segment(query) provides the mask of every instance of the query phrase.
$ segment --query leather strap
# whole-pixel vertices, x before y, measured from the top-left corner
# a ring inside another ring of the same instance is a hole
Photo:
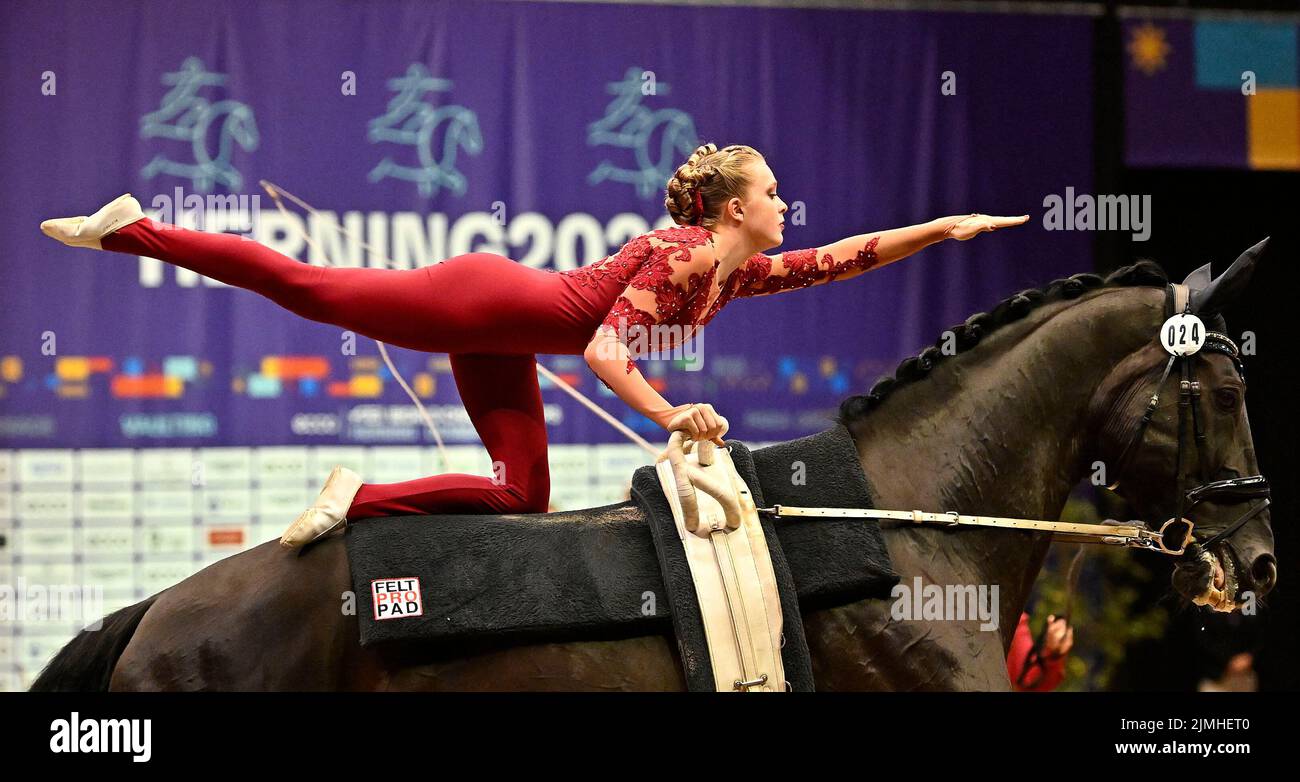
[[[778,505],[757,510],[761,513],[767,513],[778,516],[871,518],[904,521],[921,524],[936,524],[946,526],[973,526],[1018,529],[1052,533],[1059,539],[1077,542],[1097,543],[1149,549],[1171,554],[1182,554],[1185,546],[1174,549],[1165,548],[1161,534],[1137,525],[1104,525],[989,516],[963,515],[952,512],[937,513],[914,510],[907,511],[848,508],[793,507]],[[1191,526],[1188,521],[1189,539]]]
[[[1168,286],[1173,291],[1172,311],[1167,313],[1167,317],[1185,312],[1190,299],[1190,293],[1189,286],[1179,283],[1175,283]]]
[[[728,451],[718,447],[702,465],[698,449],[684,456],[677,475],[672,460],[659,461],[655,467],[677,525],[678,536],[683,544],[700,606],[716,690],[721,691],[786,691],[786,684],[781,654],[783,621],[775,574],[752,495],[735,468]],[[688,483],[700,478],[724,484],[728,496],[739,500],[739,526],[730,529],[726,509],[708,493],[691,488],[688,495],[695,507],[697,523],[695,530],[688,530],[679,483],[684,477]]]

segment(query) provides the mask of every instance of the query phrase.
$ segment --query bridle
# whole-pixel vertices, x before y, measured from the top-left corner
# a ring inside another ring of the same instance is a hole
[[[957,513],[846,508],[789,507],[778,504],[757,510],[778,519],[783,516],[876,518],[955,527],[968,526],[1020,529],[1054,533],[1054,538],[1076,542],[1106,544],[1157,551],[1174,556],[1198,558],[1211,547],[1230,538],[1271,503],[1268,481],[1260,474],[1209,482],[1187,489],[1183,467],[1187,424],[1190,416],[1200,472],[1204,478],[1207,451],[1199,406],[1201,393],[1200,382],[1194,379],[1194,364],[1201,352],[1208,351],[1229,356],[1244,384],[1244,370],[1238,346],[1224,333],[1209,331],[1190,310],[1191,289],[1187,284],[1170,284],[1166,286],[1165,307],[1166,320],[1160,333],[1161,343],[1170,356],[1135,432],[1127,441],[1115,466],[1118,473],[1125,468],[1131,453],[1140,446],[1159,403],[1161,391],[1176,365],[1180,369],[1178,428],[1175,470],[1175,515],[1154,532],[1143,523],[1104,525],[1028,519],[962,515]],[[1244,513],[1212,537],[1198,541],[1195,537],[1195,523],[1187,516],[1196,505],[1207,500],[1251,503]],[[1175,315],[1187,316],[1192,325],[1192,347],[1180,350],[1175,348],[1177,333],[1167,333]],[[1066,620],[1068,625],[1071,604],[1083,549],[1072,559],[1067,580]],[[1020,677],[1023,686],[1027,670],[1043,661],[1041,653],[1047,630],[1046,625],[1031,649]],[[1119,486],[1118,480],[1107,487],[1114,492]],[[1198,329],[1204,331],[1204,340],[1199,339]]]
[[[1266,479],[1260,474],[1202,483],[1189,490],[1184,489],[1183,457],[1187,418],[1190,411],[1201,478],[1205,476],[1206,458],[1205,436],[1199,412],[1200,384],[1194,378],[1193,363],[1201,352],[1208,351],[1228,355],[1244,385],[1244,370],[1238,346],[1225,334],[1206,330],[1204,343],[1198,349],[1183,355],[1172,352],[1149,400],[1136,432],[1126,443],[1116,464],[1117,470],[1123,470],[1131,453],[1142,444],[1146,430],[1158,406],[1161,392],[1176,364],[1180,365],[1178,435],[1175,466],[1176,514],[1161,526],[1162,548],[1180,552],[1185,557],[1196,558],[1216,544],[1228,539],[1270,504],[1270,490]],[[1209,539],[1197,542],[1194,537],[1194,524],[1186,515],[1199,503],[1208,499],[1229,499],[1238,502],[1252,502],[1259,497],[1264,500],[1250,507],[1229,525]],[[1045,666],[1043,651],[1049,626],[1044,625],[1025,657],[1017,683],[1021,688],[1028,686],[1029,671]],[[1166,287],[1165,309],[1166,321],[1177,313],[1190,313],[1190,290],[1186,284],[1172,284]],[[1077,571],[1085,550],[1080,548],[1071,561],[1066,579],[1066,602],[1063,616],[1069,628],[1072,601],[1077,581]],[[1183,529],[1181,545],[1169,540]],[[1119,485],[1118,479],[1106,488],[1115,492]]]
[[[1118,473],[1124,469],[1131,454],[1140,444],[1159,404],[1161,391],[1176,365],[1180,368],[1178,434],[1175,474],[1176,489],[1176,514],[1154,531],[1144,523],[1116,524],[1094,524],[957,514],[951,511],[938,512],[848,508],[798,507],[778,505],[757,510],[779,519],[783,516],[868,518],[950,526],[976,526],[1051,532],[1056,539],[1075,542],[1108,544],[1155,551],[1173,556],[1200,557],[1202,551],[1231,537],[1271,503],[1268,482],[1261,474],[1203,483],[1187,491],[1183,468],[1187,423],[1190,416],[1202,473],[1206,459],[1206,443],[1199,408],[1201,391],[1199,382],[1194,379],[1193,364],[1204,350],[1230,356],[1244,383],[1244,370],[1237,345],[1223,333],[1208,331],[1190,311],[1190,287],[1185,284],[1171,284],[1166,287],[1165,312],[1167,319],[1159,337],[1164,338],[1175,314],[1190,316],[1193,346],[1180,351],[1169,345],[1164,348],[1171,354],[1133,436],[1129,438],[1115,466]],[[1264,502],[1254,505],[1220,532],[1204,541],[1195,540],[1195,523],[1187,517],[1193,507],[1206,500],[1246,502],[1261,498]],[[1118,481],[1107,487],[1113,491],[1119,487]],[[1197,330],[1205,330],[1203,343]]]
[[[1187,423],[1190,415],[1202,473],[1206,459],[1205,435],[1199,410],[1200,384],[1194,378],[1193,365],[1202,350],[1230,356],[1244,384],[1244,370],[1237,345],[1225,334],[1208,331],[1190,311],[1190,287],[1184,283],[1166,286],[1165,311],[1167,318],[1160,335],[1162,345],[1171,355],[1133,436],[1129,438],[1116,464],[1117,472],[1123,470],[1132,451],[1139,446],[1159,404],[1161,390],[1177,364],[1180,369],[1178,433],[1175,473],[1176,491],[1176,513],[1155,531],[1142,522],[1097,524],[959,514],[953,511],[939,512],[850,508],[773,506],[756,510],[778,519],[784,516],[832,518],[869,518],[956,527],[973,526],[1052,532],[1056,539],[1075,542],[1107,544],[1156,551],[1173,556],[1199,557],[1210,547],[1231,537],[1270,504],[1269,482],[1260,474],[1200,484],[1189,490],[1184,488],[1186,483],[1183,468]],[[1261,498],[1228,526],[1205,541],[1195,539],[1195,523],[1187,517],[1193,507],[1206,500],[1249,502]],[[1175,313],[1191,324],[1192,347],[1182,348],[1174,345],[1173,323]],[[1107,488],[1117,490],[1118,480]],[[1169,346],[1162,339],[1171,336]]]
[[[1225,334],[1206,330],[1203,345],[1180,353],[1161,342],[1171,354],[1134,434],[1125,445],[1115,466],[1119,472],[1126,466],[1131,453],[1142,444],[1146,430],[1158,406],[1161,392],[1176,365],[1180,371],[1178,411],[1178,429],[1175,468],[1175,515],[1161,526],[1161,535],[1168,552],[1194,557],[1216,544],[1228,539],[1271,503],[1270,489],[1266,478],[1260,474],[1203,483],[1187,490],[1183,467],[1187,422],[1190,413],[1200,473],[1204,479],[1206,460],[1206,446],[1200,411],[1201,384],[1194,377],[1194,363],[1202,352],[1207,351],[1229,356],[1244,384],[1244,370],[1238,346]],[[1205,500],[1228,500],[1234,502],[1252,502],[1261,498],[1262,502],[1251,506],[1228,526],[1207,540],[1197,541],[1194,535],[1194,522],[1187,516],[1196,505]],[[1160,338],[1169,337],[1169,342],[1186,343],[1186,334],[1163,333],[1174,327],[1169,319],[1176,315],[1190,315],[1190,288],[1184,284],[1171,284],[1166,287],[1165,308],[1166,321]],[[1184,544],[1176,547],[1167,545],[1180,534]],[[1120,484],[1118,480],[1106,488],[1115,492]],[[1199,335],[1192,331],[1193,344]],[[1193,330],[1200,322],[1196,319],[1192,325]]]

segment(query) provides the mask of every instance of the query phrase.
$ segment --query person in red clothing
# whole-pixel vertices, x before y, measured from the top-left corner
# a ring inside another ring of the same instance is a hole
[[[537,353],[583,355],[596,376],[624,402],[668,431],[685,429],[693,439],[721,442],[729,424],[709,403],[670,404],[648,384],[633,362],[648,332],[653,351],[673,347],[708,322],[732,299],[773,294],[850,278],[901,259],[945,238],[964,239],[1029,219],[968,215],[950,216],[907,227],[850,237],[824,246],[769,256],[761,252],[780,245],[787,206],[777,194],[777,180],[761,155],[749,146],[699,146],[668,182],[665,207],[678,226],[637,236],[613,255],[582,268],[561,272],[526,267],[498,254],[468,253],[417,270],[313,267],[238,236],[189,230],[151,221],[128,193],[89,216],[43,221],[41,231],[65,244],[156,258],[260,294],[304,317],[412,350],[449,353],[454,380],[467,411],[495,466],[493,477],[447,474],[388,484],[366,484],[352,471],[336,466],[319,497],[288,529],[280,542],[289,547],[302,545],[352,520],[396,514],[545,512],[550,492],[545,424],[534,360]]]
[[[1007,669],[1014,690],[1021,691],[1032,691],[1045,692],[1053,690],[1063,681],[1065,658],[1073,644],[1073,629],[1065,619],[1049,615],[1042,648],[1035,653],[1034,641],[1027,613],[1022,613],[1007,656]]]

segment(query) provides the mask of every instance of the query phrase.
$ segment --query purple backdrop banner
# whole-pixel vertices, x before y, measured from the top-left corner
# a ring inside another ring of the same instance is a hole
[[[296,229],[299,225],[339,263],[413,267],[469,251],[493,251],[534,266],[562,269],[593,262],[663,221],[663,183],[698,142],[751,144],[764,153],[804,224],[788,218],[785,249],[800,249],[859,234],[971,211],[1035,216],[1025,227],[929,248],[913,258],[844,282],[730,304],[704,332],[697,369],[647,358],[639,365],[671,402],[710,401],[732,421],[732,436],[761,441],[819,431],[842,397],[862,391],[949,326],[1017,290],[1091,268],[1090,234],[1042,228],[1043,198],[1092,187],[1090,20],[1078,17],[494,2],[80,2],[7,2],[0,39],[0,164],[9,197],[0,224],[7,242],[0,281],[0,444],[9,447],[108,447],[431,442],[413,409],[364,338],[350,355],[337,328],[302,320],[252,293],[216,285],[151,260],[61,247],[38,232],[42,218],[86,213],[128,190],[148,208],[167,199],[235,195],[259,240],[299,259],[322,262]],[[461,412],[445,357],[392,349],[398,367],[427,402],[452,442],[476,440]],[[543,386],[553,442],[614,442],[620,435],[556,389]],[[540,361],[643,432],[655,429],[608,393],[577,356],[545,356]],[[275,182],[324,212],[284,220],[257,187],[259,178]]]

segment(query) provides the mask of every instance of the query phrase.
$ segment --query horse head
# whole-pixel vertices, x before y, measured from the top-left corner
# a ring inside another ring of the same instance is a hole
[[[1181,510],[1192,523],[1194,542],[1176,564],[1172,580],[1175,589],[1192,602],[1222,611],[1238,610],[1271,590],[1278,575],[1264,481],[1240,480],[1260,475],[1245,403],[1246,382],[1235,343],[1228,336],[1222,311],[1243,293],[1268,239],[1246,250],[1223,274],[1212,280],[1208,263],[1185,278],[1190,309],[1205,325],[1218,350],[1202,350],[1188,359],[1190,375],[1186,378],[1166,369],[1174,363],[1155,337],[1120,363],[1112,374],[1099,448],[1110,457],[1102,461],[1118,474],[1118,490],[1140,517],[1158,525]],[[1156,408],[1148,409],[1154,394],[1159,398]]]

